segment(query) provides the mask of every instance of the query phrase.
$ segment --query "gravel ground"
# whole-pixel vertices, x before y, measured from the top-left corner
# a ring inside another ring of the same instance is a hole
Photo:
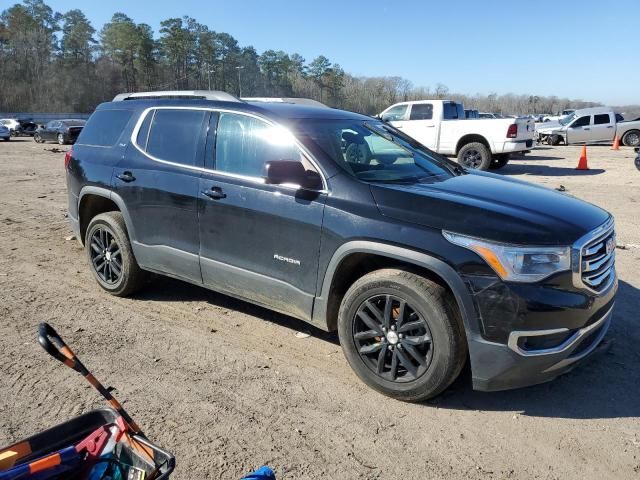
[[[114,392],[152,440],[177,455],[175,479],[236,478],[262,464],[272,465],[281,479],[349,478],[532,479],[640,478],[640,333],[637,324],[640,307],[640,173],[634,168],[631,148],[615,152],[606,147],[589,147],[590,171],[575,171],[579,147],[541,147],[525,157],[517,158],[499,172],[554,188],[564,187],[568,193],[602,206],[616,215],[619,244],[627,248],[617,250],[620,287],[613,325],[608,336],[614,342],[609,352],[549,384],[496,394],[471,391],[469,371],[439,398],[424,404],[404,404],[382,396],[364,386],[348,368],[335,337],[310,328],[295,320],[209,291],[169,279],[158,280],[142,294],[130,299],[113,298],[101,291],[90,274],[80,245],[67,237],[72,234],[65,220],[66,195],[61,152],[49,151],[57,145],[39,145],[26,138],[0,144],[0,445],[7,444],[103,404],[81,377],[45,355],[35,340],[36,325],[43,320],[54,325],[99,379],[115,388]],[[297,338],[296,331],[309,330],[311,337]]]

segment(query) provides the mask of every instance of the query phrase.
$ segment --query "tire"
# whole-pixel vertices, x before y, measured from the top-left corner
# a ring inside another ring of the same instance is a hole
[[[623,135],[622,139],[622,143],[626,146],[635,147],[640,145],[640,130],[630,130]]]
[[[383,269],[367,274],[356,281],[349,289],[342,300],[338,316],[338,328],[340,341],[345,357],[358,377],[370,387],[385,395],[399,400],[413,402],[423,401],[439,394],[458,377],[466,361],[467,347],[465,334],[460,314],[453,298],[445,288],[419,275],[398,269]],[[384,317],[384,310],[390,311],[389,327],[382,333],[382,325],[371,306]],[[400,301],[406,302],[403,319],[400,318]],[[384,307],[390,298],[392,303],[389,309]],[[419,362],[413,353],[424,362]],[[408,325],[416,327],[407,330]]]
[[[33,138],[36,143],[44,143],[44,141],[41,136],[37,133],[35,133]]]
[[[489,168],[493,170],[495,170],[499,169],[503,167],[507,164],[510,159],[510,154],[496,154],[498,155],[493,155],[491,164],[490,164]]]
[[[458,153],[457,158],[458,163],[467,168],[483,170],[487,170],[491,164],[492,158],[491,152],[487,146],[479,142],[472,142],[462,146]]]
[[[11,137],[6,137],[2,139],[6,142],[9,142]]]
[[[560,135],[554,134],[553,135],[549,135],[547,139],[547,143],[550,145],[555,146],[559,145],[561,141],[561,139]]]
[[[99,285],[112,295],[124,297],[133,293],[145,285],[147,275],[138,265],[133,253],[122,214],[118,212],[108,212],[95,216],[89,224],[85,237],[85,249],[90,268]]]
[[[64,145],[67,143],[64,138],[64,135],[61,133],[60,132],[57,136],[57,140],[59,145]]]

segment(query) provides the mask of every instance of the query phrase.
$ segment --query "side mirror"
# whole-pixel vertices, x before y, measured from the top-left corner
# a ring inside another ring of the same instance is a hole
[[[292,160],[277,160],[267,162],[265,166],[265,183],[268,184],[276,185],[289,183],[299,185],[301,188],[309,190],[322,190],[322,180],[320,176],[316,171],[307,171],[301,162]]]

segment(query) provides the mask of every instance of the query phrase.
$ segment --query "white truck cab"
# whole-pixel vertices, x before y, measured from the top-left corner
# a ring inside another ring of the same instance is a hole
[[[444,155],[456,156],[459,163],[468,168],[477,168],[483,170],[500,168],[506,164],[511,153],[528,151],[532,148],[535,128],[532,120],[507,118],[503,119],[465,119],[464,104],[449,100],[422,100],[394,104],[379,114],[379,118],[397,128],[432,150]]]

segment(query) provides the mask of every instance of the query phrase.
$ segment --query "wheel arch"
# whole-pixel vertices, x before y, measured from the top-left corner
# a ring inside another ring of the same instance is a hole
[[[467,134],[460,138],[457,143],[455,150],[455,155],[457,155],[462,147],[470,143],[478,142],[483,144],[489,149],[490,153],[493,153],[493,149],[490,143],[483,135],[479,134]]]
[[[78,220],[80,237],[78,240],[83,244],[87,228],[92,218],[101,213],[112,211],[120,211],[123,216],[129,237],[132,242],[135,237],[134,227],[124,200],[117,194],[106,188],[94,186],[86,186],[81,189],[78,202]]]
[[[472,298],[462,279],[451,266],[439,259],[425,253],[388,244],[368,241],[351,241],[338,248],[331,258],[320,287],[320,294],[314,302],[313,323],[329,331],[334,331],[337,327],[337,315],[344,293],[355,280],[363,275],[379,268],[403,268],[421,274],[441,284],[451,292],[459,308],[468,341],[471,336],[480,335],[480,330]]]

